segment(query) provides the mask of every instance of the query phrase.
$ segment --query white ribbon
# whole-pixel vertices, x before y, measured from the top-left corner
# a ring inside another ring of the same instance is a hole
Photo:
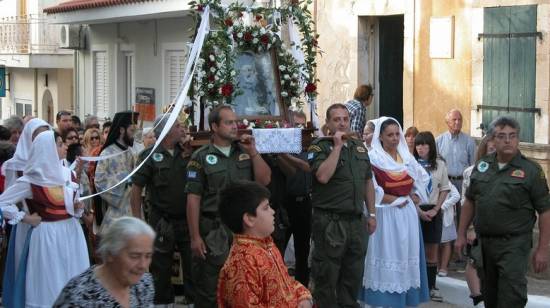
[[[204,42],[205,37],[209,30],[209,23],[210,11],[209,6],[206,6],[202,15],[202,19],[188,60],[182,82],[175,100],[175,104],[172,110],[163,115],[163,118],[170,112],[170,115],[165,126],[156,141],[148,156],[124,178],[113,186],[95,194],[90,195],[78,198],[80,202],[111,190],[128,181],[142,166],[154,152],[171,129],[184,105],[196,66],[196,61],[198,58]]]
[[[318,118],[317,107],[317,102],[315,98],[308,98],[308,104],[311,115],[311,120],[312,124],[315,129],[319,129],[319,131],[320,133],[319,117]],[[322,136],[322,134],[319,135]]]
[[[305,70],[305,57],[303,51],[299,33],[294,22],[293,18],[289,17],[287,21],[288,25],[289,35],[289,39],[292,44],[290,51],[292,55],[301,67],[301,74],[302,72],[301,81],[302,87],[305,87],[305,81],[303,77],[308,78],[310,73]]]

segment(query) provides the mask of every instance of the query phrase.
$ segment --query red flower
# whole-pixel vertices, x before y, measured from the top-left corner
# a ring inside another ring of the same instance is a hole
[[[230,83],[223,85],[220,90],[222,95],[226,97],[232,96],[231,95],[233,91],[233,85]]]
[[[226,26],[230,27],[233,26],[233,22],[231,18],[226,18],[224,22]]]
[[[312,83],[308,83],[305,88],[306,93],[311,93],[315,92],[317,88],[316,89],[316,85]]]
[[[262,35],[260,39],[261,43],[264,43],[262,44],[266,45],[268,44],[270,40],[268,35],[267,34],[263,34],[265,35]]]
[[[245,41],[252,41],[253,39],[253,35],[249,32],[245,32],[243,37]]]
[[[204,8],[204,6],[202,5],[198,5],[196,10],[200,12],[203,12]]]
[[[263,17],[260,15],[256,15],[255,17],[256,21],[260,21]]]
[[[208,77],[208,81],[213,82],[215,81],[215,76],[213,75],[209,75]]]
[[[240,129],[247,129],[247,127],[244,123],[240,122],[237,124],[237,128]]]
[[[318,42],[315,38],[314,40],[313,38],[312,43],[314,47],[318,47]]]

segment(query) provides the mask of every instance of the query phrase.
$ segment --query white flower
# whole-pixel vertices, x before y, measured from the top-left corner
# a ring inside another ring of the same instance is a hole
[[[207,85],[208,88],[211,89],[215,86],[214,85],[210,83],[210,84]]]
[[[248,126],[249,123],[247,119],[243,119],[243,124],[246,126]]]
[[[280,65],[279,68],[280,71],[285,71],[286,69],[287,68],[283,65]]]
[[[218,34],[216,34],[218,33],[214,31],[213,33],[212,31],[212,37],[216,38]]]
[[[243,37],[243,33],[242,32],[238,32],[237,35],[238,38],[242,38]]]
[[[255,37],[258,36],[258,32],[256,31],[255,31],[251,34]]]
[[[239,41],[238,45],[242,46],[243,44],[243,42],[241,41]]]
[[[256,44],[260,41],[256,38],[254,38],[252,41],[253,44]]]
[[[267,50],[269,50],[271,46],[271,44],[267,44],[266,49]]]
[[[201,97],[205,95],[205,92],[201,90],[200,92],[199,90],[199,96],[201,96]]]
[[[260,30],[260,34],[265,34],[266,32],[266,30],[263,26]]]
[[[214,77],[215,81],[218,81],[219,79],[219,78],[216,74]]]
[[[299,74],[296,73],[292,74],[292,77],[296,79],[297,77],[298,79],[298,75]]]
[[[236,74],[236,71],[234,70],[233,69],[230,73],[230,74],[233,78]]]
[[[284,97],[288,97],[288,93],[284,91],[282,93],[281,91],[281,96]]]
[[[215,61],[215,59],[214,55],[210,55],[209,57],[210,61]]]
[[[247,128],[247,129],[251,129],[255,128],[255,123],[254,122],[250,122]]]
[[[286,74],[282,77],[286,80],[289,80],[290,78],[290,76]]]
[[[215,67],[211,67],[210,70],[210,72],[215,73],[216,72],[216,68]]]

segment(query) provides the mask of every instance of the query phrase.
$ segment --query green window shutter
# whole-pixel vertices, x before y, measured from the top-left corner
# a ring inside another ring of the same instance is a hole
[[[536,36],[515,36],[484,37],[484,56],[483,105],[499,107],[535,108]],[[532,33],[536,32],[536,6],[521,6],[488,8],[484,9],[484,34],[499,34]],[[521,132],[520,137],[523,142],[534,142],[534,113],[528,112],[483,109],[483,122],[486,126],[495,118],[500,115],[508,115],[517,119],[521,126]]]

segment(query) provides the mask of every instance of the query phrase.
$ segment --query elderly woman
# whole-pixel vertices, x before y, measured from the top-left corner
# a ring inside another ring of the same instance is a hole
[[[131,217],[121,217],[113,222],[108,228],[103,231],[98,251],[104,261],[101,265],[92,266],[81,274],[70,280],[61,292],[53,307],[153,307],[154,289],[151,274],[147,272],[152,258],[155,233],[149,225],[138,219]]]
[[[415,306],[430,299],[427,283],[426,264],[421,230],[419,222],[420,204],[429,202],[427,188],[429,181],[429,176],[423,168],[410,153],[401,128],[397,121],[392,118],[382,117],[376,121],[375,130],[369,155],[376,184],[376,197],[377,231],[369,237],[363,282],[363,290],[360,299],[370,306],[395,307]]]

